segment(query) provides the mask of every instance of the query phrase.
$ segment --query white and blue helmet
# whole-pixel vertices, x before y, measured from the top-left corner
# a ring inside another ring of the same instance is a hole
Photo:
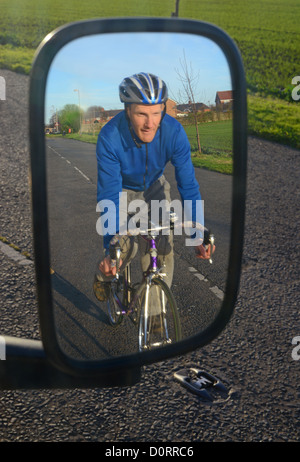
[[[149,73],[139,73],[132,76],[124,78],[119,87],[119,93],[121,102],[127,104],[131,103],[153,105],[167,102],[168,92],[165,82],[161,78]]]

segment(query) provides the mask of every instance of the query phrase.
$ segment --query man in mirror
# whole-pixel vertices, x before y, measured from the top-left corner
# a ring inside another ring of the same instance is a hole
[[[124,79],[119,87],[120,100],[125,104],[124,110],[108,122],[100,131],[96,148],[98,173],[97,196],[98,204],[103,201],[112,201],[115,207],[117,225],[121,214],[120,194],[126,194],[125,210],[132,201],[142,201],[151,207],[151,202],[165,200],[171,203],[170,186],[163,173],[167,163],[171,162],[175,169],[175,177],[182,202],[187,201],[191,204],[191,220],[197,222],[196,204],[202,201],[191,158],[190,145],[186,134],[181,124],[174,118],[166,114],[166,102],[168,98],[167,86],[161,78],[149,73],[140,73]],[[106,282],[114,276],[116,268],[109,255],[109,242],[113,236],[109,233],[103,236],[103,241],[105,254],[98,265],[94,283],[94,294],[100,301],[104,301],[108,295]],[[164,261],[166,272],[166,283],[170,286],[172,282],[174,262],[173,257],[173,238],[171,233],[160,238],[158,249],[158,259]],[[135,237],[124,234],[122,237],[121,250],[122,267],[132,260],[137,251],[137,243]],[[197,245],[195,241],[196,257],[206,259],[210,258],[210,249],[202,243]],[[146,270],[149,264],[149,257],[140,244],[142,270]],[[115,231],[119,232],[118,226]]]

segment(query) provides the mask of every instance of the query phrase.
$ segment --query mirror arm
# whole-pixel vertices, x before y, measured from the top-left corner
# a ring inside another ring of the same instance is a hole
[[[175,10],[176,11],[171,13],[171,17],[178,17],[179,15],[179,0],[176,0]]]
[[[135,385],[141,379],[140,367],[128,370],[122,373],[118,370],[110,372],[98,373],[93,376],[83,377],[76,377],[76,381],[73,376],[65,373],[56,368],[47,358],[41,341],[5,336],[0,336],[1,345],[5,352],[5,359],[0,360],[0,390],[31,389],[50,389],[65,388],[73,389],[76,383],[76,388],[127,386]]]

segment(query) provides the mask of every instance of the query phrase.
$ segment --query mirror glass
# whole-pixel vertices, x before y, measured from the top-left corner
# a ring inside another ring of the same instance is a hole
[[[120,134],[119,152],[115,152],[116,139],[108,140],[105,149],[110,163],[101,160],[102,176],[111,180],[106,183],[108,198],[120,175],[124,174],[124,183],[132,175],[141,183],[141,174],[150,179],[152,169],[163,169],[166,149],[170,160],[165,167],[163,175],[171,187],[171,200],[180,201],[183,187],[186,200],[189,199],[189,160],[180,164],[184,141],[175,142],[174,121],[188,136],[190,154],[204,207],[204,224],[213,233],[216,247],[211,261],[196,258],[193,245],[187,244],[188,231],[183,229],[175,234],[173,255],[174,269],[171,290],[177,304],[182,339],[205,330],[213,321],[221,308],[227,276],[231,220],[232,158],[232,88],[230,70],[222,50],[213,42],[206,38],[187,34],[159,33],[144,33],[95,35],[74,40],[60,50],[53,61],[48,74],[45,98],[45,124],[49,229],[53,306],[59,342],[64,352],[76,359],[104,359],[139,352],[139,326],[133,315],[124,315],[119,325],[111,325],[107,303],[98,301],[93,292],[94,277],[98,263],[104,258],[97,191],[98,171],[96,144],[99,133],[125,110],[119,96],[119,86],[124,78],[143,71],[161,77],[168,87],[168,99],[165,118],[172,118],[164,135],[158,133],[163,130],[164,118],[155,136],[165,136],[168,141],[161,143],[161,161],[152,162],[151,142],[146,143],[149,157],[145,162],[145,172],[141,173],[131,155],[145,155],[146,145],[138,147]],[[131,295],[136,293],[143,276],[140,254],[141,244],[131,264]],[[109,210],[102,208],[102,216]],[[124,156],[132,159],[126,163]],[[108,225],[108,216],[103,226]]]

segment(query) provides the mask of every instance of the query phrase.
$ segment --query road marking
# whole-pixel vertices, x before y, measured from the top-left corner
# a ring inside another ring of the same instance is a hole
[[[212,287],[210,287],[210,289],[215,295],[217,297],[221,300],[223,301],[224,297],[224,292],[216,286]]]
[[[201,275],[203,274],[196,272],[198,273],[194,273],[194,276],[198,278],[200,280],[202,280],[207,281],[207,280],[204,275]]]
[[[209,282],[209,280],[195,268],[193,267],[189,267],[188,269],[190,273],[191,273],[198,279],[205,282]],[[212,286],[214,287],[209,287],[209,288],[216,297],[223,301],[225,293],[224,295],[224,293],[221,289],[216,286]]]
[[[8,241],[4,238],[0,237],[0,251],[7,256],[12,260],[13,260],[19,264],[24,265],[31,265],[34,263],[33,262],[30,258],[30,256],[21,251],[18,247],[12,244],[8,243]]]
[[[78,171],[86,180],[90,182],[90,179],[79,169],[75,166],[74,165],[74,169]]]
[[[63,160],[67,162],[68,164],[72,166],[72,163],[58,152],[55,149],[48,145],[49,150],[50,149],[56,154]],[[89,182],[91,182],[90,178],[87,177],[78,167],[74,166],[72,167],[80,174]]]

